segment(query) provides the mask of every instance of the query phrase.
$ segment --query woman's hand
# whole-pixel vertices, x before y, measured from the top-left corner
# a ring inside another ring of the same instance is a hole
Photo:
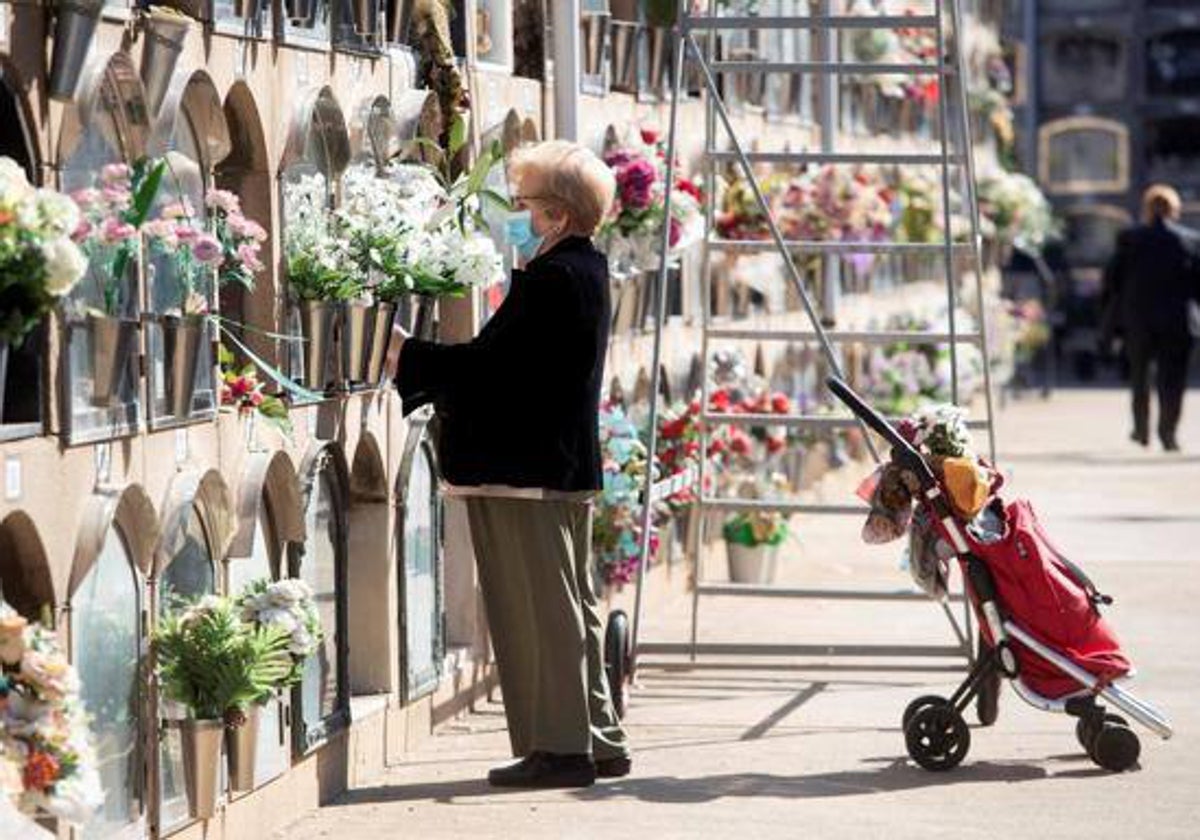
[[[387,354],[385,360],[385,368],[389,380],[394,381],[398,373],[399,363],[403,345],[410,334],[398,323],[393,323]]]

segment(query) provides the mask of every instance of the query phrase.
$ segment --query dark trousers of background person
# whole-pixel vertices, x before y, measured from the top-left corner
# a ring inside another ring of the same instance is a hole
[[[1153,366],[1159,406],[1158,435],[1164,446],[1174,447],[1177,443],[1176,432],[1180,420],[1192,343],[1191,338],[1165,337],[1152,335],[1130,336],[1127,348],[1132,390],[1132,405],[1134,425],[1134,436],[1142,442],[1149,441],[1149,427],[1151,372]]]

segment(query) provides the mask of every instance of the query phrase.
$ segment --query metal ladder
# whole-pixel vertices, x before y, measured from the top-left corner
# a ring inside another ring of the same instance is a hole
[[[817,13],[803,16],[723,16],[690,14],[684,7],[672,32],[673,67],[667,161],[676,160],[678,115],[685,58],[695,63],[706,88],[706,237],[703,245],[702,426],[698,487],[705,488],[708,429],[715,424],[772,425],[830,430],[858,426],[876,463],[880,456],[860,420],[850,417],[713,413],[710,408],[708,367],[711,341],[736,340],[818,343],[826,366],[840,378],[842,367],[836,344],[883,345],[899,341],[950,346],[952,400],[959,403],[959,343],[976,343],[983,355],[983,378],[987,419],[971,424],[987,431],[990,456],[995,459],[992,393],[986,325],[983,310],[983,267],[961,40],[963,30],[959,0],[933,0],[933,14],[885,16]],[[781,234],[752,166],[756,163],[819,164],[933,165],[940,168],[943,241],[932,243],[816,241],[786,241]],[[945,272],[948,320],[946,331],[846,331],[826,328],[791,255],[795,252],[824,255],[827,275],[837,279],[836,256],[849,253],[897,254],[924,253],[940,255]],[[700,596],[774,597],[836,601],[928,601],[925,595],[911,591],[868,591],[853,589],[817,589],[710,582],[702,577],[703,536],[698,541],[691,613],[690,642],[640,642],[647,560],[650,554],[651,504],[643,504],[641,551],[632,625],[629,669],[634,674],[641,654],[686,655],[693,661],[700,655],[823,657],[962,657],[972,662],[975,653],[970,609],[964,599],[961,625],[947,601],[941,603],[957,644],[930,646],[898,645],[761,644],[697,643]],[[939,82],[936,150],[899,153],[845,152],[835,149],[831,93],[842,74],[936,76]],[[812,74],[825,80],[823,138],[821,151],[761,152],[744,150],[715,78],[728,73]],[[712,324],[711,255],[715,251],[777,251],[810,324],[808,329],[771,330]],[[839,61],[833,37],[846,29],[935,29],[939,59],[926,63],[866,63]],[[795,28],[821,33],[821,61],[736,61],[711,59],[715,31]],[[714,235],[714,167],[723,162],[738,162],[769,227],[772,241],[726,240]],[[792,514],[865,516],[866,506],[805,503],[792,501],[709,497],[701,491],[698,503],[702,534],[706,511],[769,510]],[[657,450],[658,401],[668,261],[668,225],[663,225],[656,290],[650,411],[649,452]],[[955,256],[970,252],[980,307],[978,331],[966,335],[958,329]],[[951,168],[956,165],[964,176],[960,200],[965,203],[970,223],[970,241],[955,242],[951,234]],[[642,499],[658,500],[678,488],[679,478],[656,482],[648,469]],[[948,82],[957,79],[957,122],[951,123]],[[670,218],[674,167],[666,167],[666,218]],[[715,142],[718,123],[729,141],[730,150],[718,150]],[[701,48],[697,34],[708,34],[709,52]],[[946,58],[953,32],[953,58]],[[830,0],[813,5],[827,11]],[[956,137],[962,148],[951,148]]]

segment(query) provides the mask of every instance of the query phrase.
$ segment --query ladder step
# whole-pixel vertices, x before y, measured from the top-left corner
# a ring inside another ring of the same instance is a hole
[[[639,642],[637,654],[667,655],[694,654],[705,656],[811,656],[823,658],[832,657],[885,657],[894,656],[919,658],[930,657],[964,657],[964,648],[957,646],[832,644],[822,645],[818,644],[726,643],[699,643],[693,646],[685,642]]]
[[[899,601],[931,601],[930,597],[924,593],[911,590],[852,590],[801,588],[784,586],[720,582],[722,583],[701,583],[696,587],[700,595],[796,598],[828,600]],[[950,601],[963,601],[962,594],[951,596]]]
[[[833,343],[889,344],[906,342],[916,344],[932,344],[953,342],[978,344],[982,339],[979,333],[964,333],[901,331],[850,331],[828,330],[823,334]],[[781,330],[727,327],[714,327],[707,330],[707,336],[714,339],[737,340],[770,340],[796,342],[819,340],[819,334],[812,330]]]
[[[863,516],[870,511],[866,504],[846,505],[807,503],[779,500],[745,499],[717,497],[701,498],[701,506],[717,510],[734,511],[763,511],[796,514],[815,514]]]
[[[777,426],[831,429],[854,428],[860,423],[855,417],[816,415],[800,415],[753,413],[703,412],[702,419],[713,423],[733,425]],[[989,422],[984,420],[966,421],[969,429],[985,430],[990,426]],[[893,425],[898,424],[903,418],[888,417],[884,420]]]
[[[751,163],[810,164],[816,165],[829,164],[899,165],[941,165],[943,160],[939,153],[838,153],[816,152],[748,152],[744,155]],[[709,150],[706,154],[711,160],[737,162],[740,158],[736,151],[729,150]],[[949,154],[946,161],[952,165],[960,164],[964,158],[958,154]]]
[[[784,246],[790,251],[805,251],[821,253],[873,253],[877,254],[892,253],[941,254],[947,249],[945,243],[911,243],[889,242],[784,240]],[[708,244],[721,250],[760,252],[777,251],[778,248],[773,240],[736,240],[715,238],[708,240]],[[971,251],[972,245],[968,242],[951,242],[951,251]]]
[[[921,76],[932,75],[951,76],[955,73],[950,67],[931,63],[826,62],[814,61],[781,62],[757,60],[722,60],[708,62],[708,68],[714,73],[794,73],[872,75],[906,75]]]
[[[799,29],[878,29],[939,28],[938,17],[934,15],[884,16],[846,15],[813,15],[803,16],[685,16],[682,22],[684,30]]]

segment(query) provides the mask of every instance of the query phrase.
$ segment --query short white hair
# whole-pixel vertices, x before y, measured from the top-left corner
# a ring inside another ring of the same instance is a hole
[[[508,168],[510,183],[518,185],[531,173],[536,177],[540,185],[540,196],[558,203],[570,218],[570,232],[591,237],[608,213],[613,201],[616,189],[615,177],[609,167],[593,152],[580,144],[565,140],[551,140],[544,142],[522,146],[512,152]]]

